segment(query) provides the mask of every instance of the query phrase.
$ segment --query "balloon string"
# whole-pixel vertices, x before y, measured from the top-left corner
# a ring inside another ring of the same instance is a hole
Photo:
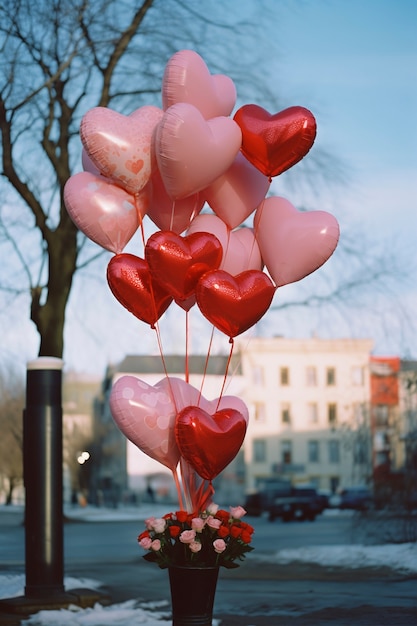
[[[207,507],[215,492],[214,488],[212,484],[212,481],[210,479],[206,490],[204,494],[203,490],[204,486],[204,482],[202,483],[201,488],[201,493],[199,498],[198,507],[198,511],[204,511]]]
[[[194,504],[193,500],[192,495],[195,491],[195,476],[191,473],[189,464],[185,460],[182,456],[180,462],[181,474],[184,492],[185,504],[185,509],[189,512],[194,512]]]
[[[172,204],[170,220],[170,226],[169,230],[173,231],[173,226],[175,210],[175,200],[173,200]]]
[[[197,405],[199,406],[200,405],[200,401],[202,396],[203,388],[205,381],[208,365],[209,360],[214,336],[214,327],[213,325],[210,339],[205,362],[202,378],[199,392],[198,401]]]
[[[184,503],[181,491],[181,488],[178,476],[177,469],[173,469],[172,472],[177,492],[178,499],[179,505],[180,510],[184,510]]]
[[[189,335],[190,331],[189,324],[189,311],[186,311],[186,319],[185,323],[186,333],[185,344],[186,342],[185,361],[185,380],[188,384],[189,382]]]
[[[219,396],[216,408],[216,412],[218,410],[220,403],[221,399],[223,395],[227,379],[229,367],[230,367],[232,357],[234,348],[234,342],[233,338],[230,338],[230,346],[231,344],[228,360],[226,366],[223,382],[220,395]]]
[[[136,211],[139,219],[140,224],[140,228],[142,239],[142,243],[145,248],[145,244],[146,245],[144,228],[142,215],[141,214],[139,210],[138,203],[138,198],[139,194],[137,192],[134,196],[135,208]]]

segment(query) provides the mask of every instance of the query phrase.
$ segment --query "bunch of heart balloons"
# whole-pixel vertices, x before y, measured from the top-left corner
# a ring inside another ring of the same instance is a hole
[[[297,105],[272,115],[256,104],[243,105],[231,116],[236,103],[236,87],[227,75],[212,75],[203,59],[193,50],[182,50],[173,55],[166,65],[162,83],[162,107],[145,105],[126,116],[101,106],[87,112],[80,123],[83,171],[70,177],[64,189],[64,201],[71,219],[88,238],[114,254],[107,267],[107,282],[115,298],[136,317],[154,328],[172,302],[187,312],[196,304],[205,318],[233,342],[233,338],[251,328],[268,311],[277,288],[299,280],[318,269],[331,256],[338,243],[339,227],[335,217],[324,211],[300,212],[284,197],[266,197],[273,178],[292,167],[308,153],[316,137],[316,120],[310,111]],[[242,443],[247,422],[241,411],[217,404],[213,415],[200,405],[182,402],[177,382],[167,377],[162,389],[153,389],[159,410],[139,409],[150,392],[129,380],[117,382],[112,393],[112,410],[119,427],[137,446],[175,471],[179,459],[184,457],[202,479],[210,481],[234,456]],[[123,251],[138,229],[142,233],[143,257]],[[159,229],[146,239],[144,225],[147,218]],[[244,224],[251,217],[253,226]],[[220,446],[217,436],[226,443]]]

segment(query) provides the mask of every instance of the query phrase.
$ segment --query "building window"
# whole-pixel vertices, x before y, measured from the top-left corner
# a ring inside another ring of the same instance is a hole
[[[288,386],[290,383],[289,368],[287,367],[281,367],[280,370],[280,384],[283,386]]]
[[[266,420],[266,413],[265,404],[263,403],[255,403],[255,421],[260,422],[265,422]]]
[[[317,384],[317,374],[316,367],[312,366],[308,366],[306,369],[306,385],[309,386],[316,386]]]
[[[281,406],[281,420],[283,424],[290,424],[291,422],[291,417],[290,404],[288,403],[282,403]]]
[[[311,424],[317,424],[318,422],[318,407],[317,403],[308,403],[307,407],[308,415],[308,423]]]
[[[252,374],[253,384],[257,386],[264,386],[264,371],[262,366],[258,365],[255,365],[252,370]]]
[[[389,426],[389,409],[388,405],[384,405],[376,405],[374,408],[375,426]]]
[[[326,371],[326,382],[327,386],[332,386],[336,385],[336,371],[334,367],[328,367]]]
[[[318,463],[319,461],[319,442],[316,440],[312,440],[308,441],[308,458],[310,463]]]
[[[355,465],[364,465],[368,463],[367,447],[366,440],[359,439],[354,442],[353,453],[353,461]]]
[[[340,443],[338,440],[332,439],[328,441],[328,453],[329,463],[337,464],[340,463]]]
[[[365,425],[366,419],[366,405],[363,403],[354,403],[353,406],[353,412],[354,422],[357,428],[358,427]]]
[[[292,462],[292,442],[289,440],[282,440],[281,443],[281,455],[282,463],[285,464],[291,464]]]
[[[337,407],[336,403],[332,403],[328,404],[328,424],[331,426],[336,426],[337,422]]]
[[[266,440],[264,439],[254,439],[253,442],[253,461],[258,463],[265,462],[266,460]]]
[[[364,384],[364,367],[360,366],[354,366],[351,370],[351,381],[353,386],[363,386]]]

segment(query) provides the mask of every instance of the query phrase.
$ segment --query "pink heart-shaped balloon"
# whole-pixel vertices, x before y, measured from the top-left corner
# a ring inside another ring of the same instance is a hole
[[[339,226],[337,220],[330,214],[324,211],[299,212],[287,199],[279,197],[269,197],[257,211],[255,215],[254,225],[255,233],[264,262],[277,287],[298,281],[313,272],[326,262],[336,248],[339,238]]]
[[[185,102],[197,107],[205,119],[221,116],[229,116],[234,107],[236,100],[236,90],[232,80],[224,75],[211,75],[207,66],[203,59],[194,50],[182,50],[174,54],[168,62],[165,68],[162,84],[162,99],[164,111],[178,102]]]
[[[202,214],[197,216],[193,219],[187,232],[187,235],[198,232],[207,232],[215,235],[222,245],[223,255],[219,268],[234,276],[248,270],[262,270],[263,264],[258,244],[254,236],[253,229],[244,227],[231,231],[224,221],[215,215],[209,214]]]
[[[241,131],[238,125],[232,119],[225,117],[217,117],[206,121],[198,109],[194,106],[184,102],[180,102],[167,109],[155,132],[155,148],[158,165],[166,191],[172,199],[180,199],[196,193],[208,186],[219,176],[231,166],[241,146]]]
[[[183,409],[177,416],[175,424],[175,435],[178,447],[183,457],[202,479],[211,481],[231,462],[238,452],[244,440],[247,424],[245,418],[237,410],[230,408],[219,409],[213,415],[196,406],[190,406]]]
[[[172,383],[165,378],[153,386],[133,376],[122,376],[113,385],[109,400],[111,413],[116,424],[120,430],[129,440],[146,454],[174,471],[180,458],[180,453],[176,443],[174,429],[177,411],[172,395],[171,388]]]
[[[107,269],[107,281],[114,296],[123,306],[140,320],[148,323],[153,328],[156,323],[172,302],[172,296],[152,277],[147,261],[131,254],[123,253],[115,256],[109,262]]]
[[[148,216],[160,230],[171,231],[180,234],[188,228],[193,217],[199,214],[204,204],[204,199],[200,193],[194,194],[180,200],[172,200],[168,195],[165,189],[159,170],[156,166],[152,172],[150,181],[145,189],[149,189],[150,202],[147,212]]]
[[[218,329],[231,338],[235,337],[252,327],[267,311],[272,301],[275,291],[273,283],[265,273],[254,270],[245,271],[234,277],[220,269],[205,273],[197,284],[196,295],[197,304],[204,316]]]
[[[214,212],[232,229],[238,226],[247,219],[265,197],[270,184],[270,180],[245,158],[242,153],[238,153],[230,168],[218,178],[207,188],[201,192]]]
[[[203,232],[194,233],[184,237],[170,231],[158,231],[149,238],[145,247],[145,257],[155,279],[177,300],[185,300],[194,294],[197,282],[202,275],[209,270],[217,268],[221,262],[222,254],[221,244],[214,235]]]
[[[109,251],[120,254],[137,230],[146,211],[148,203],[148,196],[142,192],[135,197],[103,177],[87,172],[81,172],[69,177],[64,189],[64,202],[68,213],[75,224],[88,238]]]
[[[105,107],[96,107],[87,112],[82,119],[80,129],[81,140],[90,159],[103,175],[113,180],[131,194],[136,194],[146,185],[151,176],[152,164],[152,155],[151,151],[153,131],[163,115],[163,111],[157,107],[147,105],[126,116]]]

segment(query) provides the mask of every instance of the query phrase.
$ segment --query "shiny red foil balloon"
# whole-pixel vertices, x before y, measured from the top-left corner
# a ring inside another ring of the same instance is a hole
[[[171,231],[158,231],[149,238],[145,247],[145,256],[153,276],[177,301],[185,301],[194,294],[197,282],[202,275],[208,271],[218,268],[222,260],[223,250],[220,242],[215,235],[205,232],[198,232],[183,237]]]
[[[270,278],[263,271],[249,270],[234,276],[222,270],[215,270],[205,274],[198,283],[196,291],[197,304],[204,316],[218,329],[231,338],[237,336],[251,327],[263,316],[270,306],[276,289]]]
[[[128,253],[123,253],[113,257],[110,261],[107,268],[107,281],[114,296],[125,308],[139,319],[153,326],[171,304],[172,298],[168,292],[152,278],[148,264],[145,260]]]
[[[242,131],[242,144],[241,151],[248,160],[264,174],[269,177],[277,176],[290,168],[302,159],[310,151],[316,136],[316,122],[312,113],[306,108],[299,106],[293,106],[273,115],[257,105],[250,104],[242,107],[236,112],[234,119]]]
[[[202,479],[211,481],[232,461],[239,451],[245,437],[247,425],[245,418],[239,411],[231,408],[222,409],[211,415],[197,406],[189,406],[181,410],[177,416],[175,424],[175,435],[178,447],[183,457]]]

